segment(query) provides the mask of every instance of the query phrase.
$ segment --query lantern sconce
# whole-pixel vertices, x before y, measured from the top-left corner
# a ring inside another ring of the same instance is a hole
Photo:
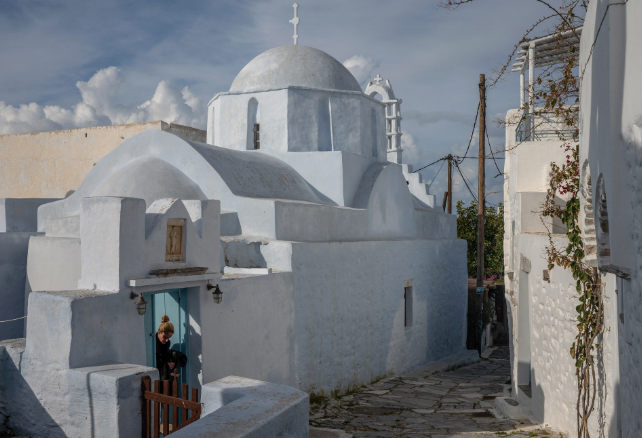
[[[207,289],[210,290],[214,289],[214,291],[212,292],[215,303],[218,304],[222,302],[222,297],[223,293],[220,289],[218,285],[214,286],[209,283],[207,285]]]
[[[132,290],[130,294],[130,298],[133,300],[137,297],[139,298],[136,302],[136,309],[139,315],[144,315],[146,311],[146,306],[147,302],[143,299],[143,293],[137,294]]]

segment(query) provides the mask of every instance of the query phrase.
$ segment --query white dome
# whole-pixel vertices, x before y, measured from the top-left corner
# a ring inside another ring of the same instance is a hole
[[[257,56],[244,67],[233,82],[229,92],[248,92],[260,90],[277,89],[292,86],[362,92],[361,88],[352,74],[338,61],[323,51],[306,46],[294,45],[276,47]]]

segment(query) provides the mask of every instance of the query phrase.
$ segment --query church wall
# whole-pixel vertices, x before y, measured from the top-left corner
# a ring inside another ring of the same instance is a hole
[[[304,152],[332,150],[348,152],[368,158],[373,158],[372,110],[375,110],[376,122],[378,161],[386,161],[385,109],[384,105],[359,93],[309,89],[298,87],[291,87],[286,89],[247,93],[221,93],[209,103],[209,117],[215,117],[214,121],[208,121],[209,129],[214,131],[207,137],[210,144],[237,150],[247,150],[251,133],[248,127],[248,102],[254,98],[258,103],[260,115],[260,129],[261,151],[280,156],[286,152]],[[330,129],[330,133],[320,132],[319,129]]]
[[[464,335],[467,295],[466,290],[465,242],[457,240],[416,240],[406,241],[334,242],[328,243],[294,243],[292,255],[295,291],[295,319],[296,387],[308,391],[323,391],[327,394],[334,390],[345,390],[354,385],[368,383],[391,372],[401,373],[425,363],[435,361],[464,349]],[[404,327],[404,283],[413,280],[412,327]]]
[[[248,125],[248,104],[251,99],[255,99],[258,103],[258,123],[260,123],[260,149],[265,152],[277,154],[287,152],[287,96],[288,90],[276,90],[272,91],[236,94],[219,94],[210,104],[210,108],[214,108],[213,113],[208,113],[216,118],[215,122],[208,121],[208,126],[214,126],[214,134],[209,144],[237,150],[245,150],[252,149],[252,127]]]
[[[209,294],[204,294],[200,306],[203,367],[203,381],[208,382],[231,374],[293,386],[306,391],[331,391],[365,383],[390,372],[402,372],[431,361],[435,361],[464,349],[466,304],[465,242],[457,240],[418,240],[406,241],[292,243],[292,272],[240,278],[225,275],[219,283],[223,296],[223,302],[216,305]],[[413,301],[412,328],[404,328],[404,282],[413,281]]]
[[[64,198],[71,191],[76,190],[87,174],[100,159],[119,145],[122,141],[148,129],[157,129],[167,131],[191,140],[205,142],[205,131],[179,125],[170,124],[160,121],[143,123],[96,127],[26,134],[0,135],[0,198]]]
[[[223,295],[223,301],[217,305],[212,298],[211,293],[203,294],[200,305],[202,344],[203,382],[207,383],[231,375],[290,385],[294,383],[294,339],[296,335],[294,325],[294,294],[292,273],[286,272],[260,276],[250,276],[238,278],[234,276],[225,276],[218,282]]]
[[[328,151],[326,152],[300,152],[280,155],[279,158],[291,166],[317,190],[341,206],[351,206],[353,199],[361,181],[364,173],[372,164],[372,159],[357,154],[340,151]]]
[[[385,113],[386,113],[385,105],[378,102],[372,99],[361,98],[361,115],[360,119],[361,129],[361,141],[360,147],[362,156],[371,157],[376,161],[383,162],[387,162],[387,141]]]

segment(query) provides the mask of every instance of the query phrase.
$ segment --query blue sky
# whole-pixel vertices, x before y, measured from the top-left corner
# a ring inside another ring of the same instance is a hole
[[[0,134],[162,119],[204,128],[205,104],[218,92],[227,91],[237,73],[255,56],[271,48],[292,43],[292,1],[209,0],[155,1],[86,0],[46,1],[5,0],[0,3],[0,115]],[[397,97],[403,99],[402,110],[406,162],[421,167],[449,153],[463,154],[469,139],[478,101],[478,74],[491,72],[505,61],[526,28],[547,11],[533,0],[478,0],[453,12],[438,8],[436,0],[299,0],[299,43],[323,50],[342,62],[352,59],[353,73],[363,83],[378,73],[391,81]],[[514,73],[488,92],[488,126],[493,147],[502,147],[505,134],[491,120],[518,106],[518,76]],[[487,166],[488,191],[500,191],[503,181],[491,161]],[[431,188],[441,203],[446,180],[444,167]],[[471,200],[460,178],[455,178],[454,200]],[[476,187],[476,160],[467,160],[461,168]],[[435,165],[421,172],[429,182],[439,167]],[[489,203],[499,203],[502,198],[501,193],[488,196]],[[476,137],[471,148],[477,150]]]

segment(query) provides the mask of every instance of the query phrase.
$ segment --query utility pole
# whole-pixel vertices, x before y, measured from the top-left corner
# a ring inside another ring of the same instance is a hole
[[[481,320],[484,292],[484,287],[483,283],[484,277],[484,217],[485,195],[485,115],[486,108],[485,89],[485,74],[480,74],[479,90],[480,94],[479,137],[478,172],[478,234],[477,257],[477,275],[476,290],[479,306],[479,314]],[[481,326],[479,331],[475,330],[479,335],[477,337],[478,342],[481,342],[481,332],[483,328]],[[482,347],[480,343],[480,353]]]
[[[453,213],[452,212],[452,161],[453,157],[450,153],[447,158],[448,160],[448,186],[447,184],[448,190],[447,212],[449,214]]]

